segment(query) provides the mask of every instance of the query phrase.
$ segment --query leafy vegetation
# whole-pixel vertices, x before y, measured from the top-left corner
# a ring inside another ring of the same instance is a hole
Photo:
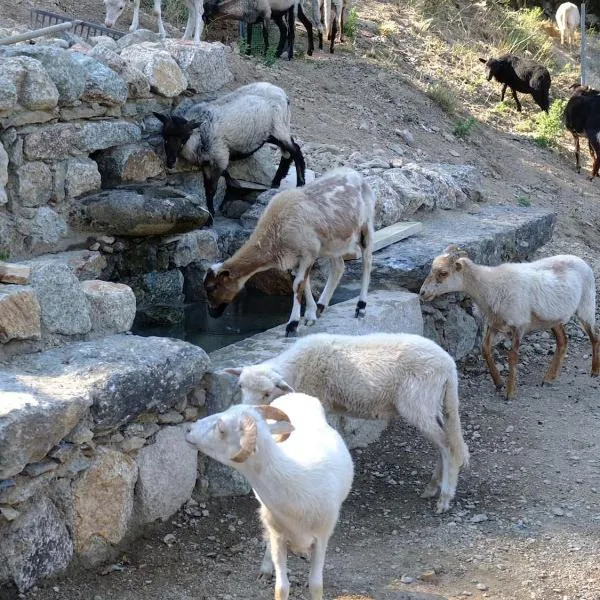
[[[355,38],[358,30],[358,13],[355,7],[352,7],[349,11],[345,20],[344,21],[343,31],[344,35],[350,38]]]
[[[538,115],[535,127],[534,142],[541,147],[552,147],[556,146],[564,130],[563,113],[567,101],[560,99],[556,99],[551,105],[548,114],[543,112]]]
[[[473,116],[470,116],[466,119],[462,119],[457,121],[454,128],[453,133],[457,138],[466,139],[470,134],[477,121]]]

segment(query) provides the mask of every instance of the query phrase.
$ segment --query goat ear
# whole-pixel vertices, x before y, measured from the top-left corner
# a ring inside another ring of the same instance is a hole
[[[483,58],[479,57],[479,61],[485,64],[486,62],[487,64],[487,60]]]
[[[201,123],[197,121],[190,121],[192,122],[188,122],[187,125],[186,125],[189,130],[193,130],[199,127],[200,127]]]
[[[237,377],[241,376],[242,368],[227,368],[222,370],[228,374]]]
[[[458,246],[457,248],[456,244],[449,244],[444,251],[445,254],[453,254],[457,252],[458,250]]]
[[[153,112],[153,115],[160,121],[164,124],[166,124],[170,121],[170,117],[166,115],[160,114],[162,113]]]
[[[272,435],[287,435],[291,434],[294,430],[294,426],[290,422],[284,421],[277,421],[267,425],[269,430]]]
[[[224,269],[220,271],[219,271],[217,275],[217,279],[221,280],[227,278],[231,277],[231,273],[229,269]]]
[[[295,390],[286,382],[282,379],[280,379],[276,384],[276,388],[285,393],[295,393]]]
[[[463,269],[464,265],[464,258],[460,258],[458,259],[457,259],[454,265],[454,267],[455,271],[459,272]]]

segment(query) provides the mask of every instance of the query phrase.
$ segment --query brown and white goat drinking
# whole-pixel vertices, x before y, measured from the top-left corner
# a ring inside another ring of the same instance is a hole
[[[567,349],[567,339],[564,326],[574,314],[589,337],[592,345],[592,376],[600,376],[600,335],[595,327],[595,302],[596,290],[592,268],[578,256],[562,255],[545,258],[529,263],[506,263],[493,267],[479,265],[470,260],[464,251],[460,251],[455,245],[451,245],[439,256],[434,259],[431,270],[420,290],[421,297],[428,301],[448,292],[463,292],[470,296],[486,316],[487,328],[482,347],[482,352],[495,385],[500,390],[505,384],[493,359],[492,348],[499,335],[506,335],[511,338],[512,346],[508,354],[509,371],[506,392],[507,399],[514,397],[516,390],[516,368],[521,340],[524,334],[529,331],[552,329],[556,340],[556,352],[543,380],[545,383],[555,380],[561,368]]]
[[[356,306],[356,318],[365,308],[371,268],[374,213],[374,197],[371,189],[359,173],[349,168],[342,167],[331,171],[304,187],[282,191],[272,198],[248,240],[231,258],[210,268],[205,276],[204,283],[211,316],[219,317],[238,294],[253,274],[273,268],[293,272],[293,307],[286,329],[286,336],[295,333],[300,322],[302,294],[306,302],[305,323],[311,325],[328,305],[344,271],[344,255],[355,251],[357,244],[362,250],[363,270],[360,296]],[[329,257],[330,271],[326,284],[317,304],[312,296],[309,273],[318,257]]]

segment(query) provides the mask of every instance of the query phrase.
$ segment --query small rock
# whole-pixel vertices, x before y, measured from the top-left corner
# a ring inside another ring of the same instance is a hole
[[[424,572],[420,575],[420,579],[425,582],[430,583],[435,583],[437,580],[437,575],[435,571],[436,570],[431,569]]]
[[[134,436],[125,439],[121,444],[121,450],[125,452],[130,452],[138,450],[144,446],[146,439],[141,437]]]
[[[557,507],[554,507],[552,510],[552,514],[556,516],[564,516],[565,513],[564,512],[561,508]]]
[[[206,390],[199,388],[194,390],[190,396],[189,401],[191,405],[200,407],[205,406],[206,400]]]
[[[402,575],[402,576],[400,579],[401,582],[405,584],[411,584],[414,580],[414,578],[410,576],[406,575]]]
[[[2,506],[0,509],[0,514],[8,521],[13,521],[19,517],[20,513],[18,510],[8,506]]]
[[[111,245],[115,242],[115,237],[107,235],[102,235],[97,239],[100,243],[104,244]]]
[[[472,517],[471,516],[470,522],[473,523],[479,523],[487,521],[488,519],[487,515],[484,513],[480,513],[482,514],[477,514]]]
[[[187,421],[192,421],[197,419],[198,417],[199,411],[197,407],[190,406],[190,407],[185,408],[184,413],[184,419]]]
[[[116,433],[111,436],[110,441],[115,444],[123,442],[125,438],[124,437],[121,433]]]
[[[489,588],[488,587],[486,584],[482,583],[477,583],[476,586],[478,590],[485,591]]]
[[[181,414],[175,411],[170,411],[159,415],[158,419],[159,423],[164,424],[177,424],[183,422],[184,418]]]
[[[163,541],[166,545],[170,547],[175,544],[177,540],[176,539],[174,535],[170,533],[164,536]]]
[[[414,137],[412,133],[407,129],[404,129],[400,131],[399,130],[398,134],[405,142],[407,144],[410,146],[414,146]]]
[[[90,442],[93,438],[93,432],[87,427],[80,423],[64,438],[67,442],[71,442],[78,445]]]
[[[452,149],[448,151],[451,156],[456,157],[460,157],[461,155],[460,153]]]
[[[43,460],[43,461],[28,464],[23,471],[24,474],[32,477],[36,477],[46,472],[55,470],[59,464],[51,460]]]

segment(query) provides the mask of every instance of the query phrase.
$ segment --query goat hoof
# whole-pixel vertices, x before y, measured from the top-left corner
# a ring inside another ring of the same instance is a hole
[[[317,306],[316,316],[319,317],[321,316],[325,309],[326,308],[325,305],[319,303]]]
[[[439,485],[435,483],[431,482],[425,487],[425,488],[422,493],[421,492],[420,498],[425,499],[432,498],[436,496],[437,496],[439,489]]]
[[[363,315],[365,314],[360,312],[363,311],[366,309],[366,303],[365,301],[359,300],[357,303],[355,314],[355,318],[359,318],[359,316],[365,316]]]
[[[286,327],[286,333],[285,337],[292,337],[297,335],[297,330],[299,323],[299,321],[295,320],[297,321],[292,321],[287,324]]]
[[[445,496],[441,496],[438,501],[436,505],[436,513],[439,514],[443,513],[448,511],[450,507],[451,498]]]

